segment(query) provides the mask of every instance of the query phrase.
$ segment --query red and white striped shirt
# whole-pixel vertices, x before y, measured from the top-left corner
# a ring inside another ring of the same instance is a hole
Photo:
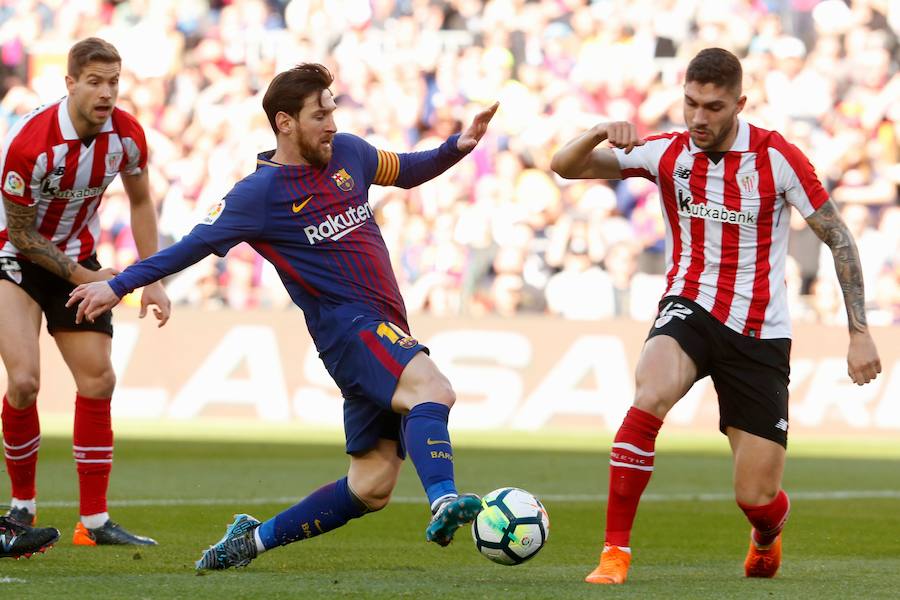
[[[70,258],[79,262],[89,257],[95,252],[101,225],[97,213],[103,191],[120,172],[130,175],[142,173],[147,161],[147,147],[143,129],[133,116],[116,108],[90,145],[86,147],[80,140],[68,112],[68,98],[64,96],[60,101],[37,108],[18,121],[5,138],[0,155],[0,171],[3,199],[19,204],[38,207],[36,225],[38,232],[53,243]],[[9,240],[5,210],[0,209],[0,257],[18,256],[17,250]]]
[[[651,136],[645,144],[634,148],[629,154],[614,148],[624,178],[638,176],[652,180],[658,185],[666,229],[667,295],[679,295],[695,302],[710,312],[714,318],[741,334],[758,338],[791,338],[791,329],[784,272],[789,230],[789,211],[786,202],[796,207],[805,219],[827,201],[828,197],[806,156],[777,132],[765,130],[739,120],[738,134],[730,150],[716,163],[691,141],[688,132]]]

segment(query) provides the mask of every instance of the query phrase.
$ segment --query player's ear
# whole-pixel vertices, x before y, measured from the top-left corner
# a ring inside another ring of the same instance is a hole
[[[276,113],[275,120],[279,132],[288,135],[293,132],[294,122],[293,118],[282,110]]]

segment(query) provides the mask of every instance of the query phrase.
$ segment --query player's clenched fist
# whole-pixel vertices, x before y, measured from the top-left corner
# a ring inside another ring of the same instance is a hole
[[[636,146],[643,145],[646,141],[639,137],[635,125],[631,123],[622,121],[616,121],[602,125],[606,131],[606,138],[611,146],[622,149],[628,154]]]

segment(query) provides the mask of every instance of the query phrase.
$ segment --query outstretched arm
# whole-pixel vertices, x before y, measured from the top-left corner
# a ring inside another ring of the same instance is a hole
[[[76,323],[80,323],[85,319],[92,321],[118,304],[121,298],[135,289],[157,282],[164,277],[180,271],[208,256],[214,250],[198,237],[189,233],[179,242],[148,258],[130,266],[112,280],[79,285],[71,293],[66,305],[71,306],[78,304]]]
[[[820,239],[829,246],[833,256],[837,276],[842,290],[847,313],[850,336],[850,343],[848,353],[848,374],[855,383],[862,385],[876,378],[881,371],[881,365],[877,350],[868,329],[865,311],[865,300],[863,276],[858,252],[853,238],[842,219],[833,201],[829,200],[805,220]]]
[[[645,141],[638,137],[635,125],[625,122],[615,122],[598,124],[583,134],[571,140],[552,157],[551,169],[562,177],[568,179],[592,178],[597,179],[621,179],[622,175],[618,160],[613,152],[606,148],[596,149],[597,145],[606,140],[614,147],[624,149],[627,154],[636,146],[644,145]]]

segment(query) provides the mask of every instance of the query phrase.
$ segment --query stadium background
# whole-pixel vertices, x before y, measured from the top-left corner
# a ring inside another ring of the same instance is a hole
[[[459,427],[522,427],[514,414],[537,391],[549,398],[571,388],[568,425],[597,426],[588,416],[607,415],[606,429],[614,428],[630,394],[629,371],[663,285],[663,228],[655,187],[643,180],[568,182],[553,176],[547,165],[558,145],[593,123],[607,119],[635,121],[645,133],[681,127],[680,80],[687,61],[701,46],[720,45],[739,53],[745,66],[746,119],[782,131],[810,157],[857,239],[865,271],[869,318],[876,327],[886,373],[873,385],[858,389],[841,379],[845,314],[829,253],[793,210],[788,274],[792,317],[801,328],[794,352],[795,430],[894,434],[900,427],[900,204],[900,74],[897,61],[900,12],[897,2],[828,0],[494,1],[278,0],[112,2],[15,0],[0,2],[0,135],[27,110],[64,94],[65,55],[73,41],[92,34],[111,40],[124,56],[119,105],[137,115],[147,132],[153,197],[158,204],[163,246],[182,237],[239,178],[253,169],[256,152],[272,147],[271,131],[259,103],[271,75],[302,60],[322,62],[335,71],[339,129],[362,135],[379,147],[402,151],[435,146],[482,106],[499,99],[502,106],[486,137],[470,158],[434,181],[412,191],[373,187],[371,198],[407,302],[415,334],[434,346],[442,367],[454,377],[463,405],[482,412],[483,420],[457,417]],[[118,309],[116,413],[125,417],[175,419],[226,415],[339,427],[335,389],[314,365],[299,312],[291,304],[272,268],[244,244],[222,259],[212,256],[166,282],[176,313],[166,330],[134,329],[132,309]],[[118,179],[104,196],[100,262],[122,269],[137,258],[129,229],[127,200]],[[288,367],[289,378],[275,382],[239,356],[214,354],[220,341],[244,349],[267,343],[239,325],[261,319],[288,344],[273,343],[271,355]],[[71,382],[49,347],[42,394],[43,412],[68,414]],[[533,375],[584,353],[597,355],[569,367],[571,381],[544,392]],[[695,390],[706,408],[684,416],[681,424],[706,429],[715,408],[710,390]],[[218,361],[222,385],[185,388],[209,360]],[[202,407],[189,413],[171,407],[174,398],[203,389]],[[503,350],[516,334],[532,339],[541,352]],[[204,340],[194,352],[172,361],[180,339]],[[256,405],[274,391],[285,405],[274,413]],[[191,363],[197,372],[174,376]],[[805,405],[819,416],[803,418]],[[506,400],[489,390],[507,389]]]
[[[272,74],[299,61],[321,61],[337,73],[338,126],[396,152],[433,146],[497,98],[502,106],[477,151],[438,180],[412,191],[373,187],[371,198],[410,310],[413,333],[429,344],[460,395],[451,419],[460,486],[482,493],[501,485],[517,485],[541,495],[552,517],[551,543],[533,563],[513,570],[488,564],[466,542],[436,550],[420,540],[427,512],[417,478],[408,464],[390,508],[334,533],[262,556],[247,571],[195,578],[192,564],[237,509],[265,518],[344,470],[337,393],[316,359],[299,311],[290,305],[274,274],[245,246],[166,281],[176,312],[165,329],[136,319],[135,298],[117,310],[114,359],[119,381],[113,404],[117,442],[110,506],[115,518],[162,541],[154,549],[74,548],[69,542],[77,511],[77,484],[71,458],[72,380],[47,335],[42,340],[40,523],[60,527],[64,537],[47,557],[0,564],[0,593],[17,598],[399,598],[592,598],[599,590],[582,583],[599,550],[609,439],[630,399],[633,365],[661,289],[662,227],[654,189],[645,183],[565,182],[549,173],[549,157],[560,144],[599,120],[630,119],[646,133],[680,127],[680,78],[687,61],[698,48],[720,44],[743,57],[748,120],[782,131],[809,155],[856,236],[865,269],[869,315],[886,370],[876,382],[858,389],[846,377],[846,324],[829,254],[794,213],[788,275],[795,330],[790,458],[785,477],[793,501],[785,564],[775,581],[745,581],[741,576],[746,524],[732,501],[727,441],[715,432],[715,403],[709,383],[700,382],[669,418],[659,442],[658,470],[646,493],[633,538],[639,552],[629,584],[608,593],[618,598],[895,598],[900,581],[900,513],[897,509],[900,417],[900,75],[897,63],[900,3],[889,0],[603,0],[343,0],[176,0],[0,0],[0,134],[32,107],[62,96],[66,52],[75,40],[94,34],[114,42],[124,58],[120,105],[138,116],[149,136],[151,181],[165,245],[187,232],[273,142],[259,99]],[[121,268],[134,261],[126,199],[117,181],[104,198],[101,262]]]

